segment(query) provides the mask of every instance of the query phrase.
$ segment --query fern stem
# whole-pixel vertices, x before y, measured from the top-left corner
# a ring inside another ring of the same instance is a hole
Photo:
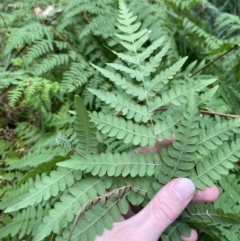
[[[240,115],[229,114],[217,112],[205,110],[200,110],[201,115],[202,114],[215,115],[216,115],[224,117],[235,118],[239,118],[240,116]],[[156,111],[163,111],[168,110],[168,107],[163,107],[156,109]]]
[[[64,12],[62,11],[60,11],[58,12],[47,21],[49,22],[43,23],[41,24],[47,26],[49,25]],[[14,58],[17,58],[25,49],[28,45],[29,44],[25,44],[16,54]],[[9,64],[6,66],[5,71],[9,71],[9,70],[12,66],[13,63],[9,61]]]
[[[216,112],[205,110],[201,110],[200,113],[205,114],[212,115],[216,115],[224,117],[236,118],[240,117],[239,115],[228,114]]]
[[[195,71],[195,72],[190,75],[190,78],[194,76],[203,70],[208,67],[221,58],[229,53],[240,46],[236,45],[235,45],[233,46],[228,50],[211,61],[199,69]]]

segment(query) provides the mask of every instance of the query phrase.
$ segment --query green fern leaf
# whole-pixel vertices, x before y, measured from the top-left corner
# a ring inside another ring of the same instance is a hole
[[[6,209],[6,212],[12,212],[28,206],[37,203],[41,202],[43,200],[47,200],[52,196],[57,196],[59,192],[59,191],[63,191],[66,187],[67,186],[71,186],[74,182],[74,178],[72,172],[74,171],[68,169],[59,167],[56,171],[52,171],[49,176],[47,176],[43,174],[40,181],[36,181],[35,183],[35,187],[29,190],[29,193],[24,194],[16,200],[14,204]]]
[[[214,95],[219,88],[219,85],[216,85],[216,86],[206,91],[205,93],[201,94],[201,102],[198,104],[201,106],[206,106],[206,104],[208,104],[212,99]]]
[[[139,70],[130,68],[120,64],[110,63],[106,64],[116,70],[118,70],[124,73],[126,73],[130,75],[130,78],[134,78],[138,81],[142,81],[143,76],[141,71]]]
[[[155,195],[156,192],[153,190],[152,185],[155,179],[156,178],[148,176],[140,177],[135,177],[133,178],[128,176],[123,178],[119,177],[119,181],[123,183],[126,183],[131,186],[132,193],[131,191],[127,196],[128,201],[133,205],[136,206],[142,205],[143,206],[147,205],[147,204],[151,198]]]
[[[71,240],[88,241],[93,241],[96,235],[102,235],[105,227],[107,229],[111,229],[113,222],[118,222],[120,219],[120,214],[121,216],[120,210],[124,210],[124,214],[128,208],[128,203],[126,200],[126,196],[128,193],[123,192],[124,196],[120,199],[116,196],[112,196],[112,200],[108,199],[104,206],[99,202],[89,210],[85,213],[85,217],[80,218],[71,236]],[[71,233],[72,227],[68,227],[70,228],[65,230],[64,229],[62,237],[57,237],[55,241],[64,241],[69,240]]]
[[[240,201],[238,197],[238,196],[240,192],[240,186],[236,175],[234,174],[230,174],[228,175],[222,179],[218,181],[219,184],[223,190],[224,191],[227,193],[227,197],[231,199],[234,203],[238,203],[240,206]]]
[[[41,222],[42,217],[45,215],[50,208],[48,204],[43,210],[43,206],[39,205],[37,208],[33,206],[29,207],[21,212],[17,213],[16,217],[15,215],[13,221],[4,227],[0,229],[0,236],[1,240],[4,237],[8,237],[8,235],[11,235],[11,237],[17,236],[20,241],[26,235],[28,235],[36,232],[38,227]]]
[[[127,119],[132,119],[133,117],[136,122],[148,122],[149,120],[149,115],[147,107],[143,106],[141,106],[135,103],[130,99],[126,96],[118,95],[120,94],[116,95],[114,93],[106,92],[99,90],[88,89],[91,92],[108,105],[109,105],[117,111],[121,111],[121,114],[126,116]]]
[[[147,91],[146,89],[148,95],[154,95],[154,93],[158,92],[163,88],[165,84],[167,84],[169,80],[173,78],[174,76],[181,68],[186,61],[188,57],[184,57],[179,60],[174,64],[170,67],[163,71],[159,74],[154,77],[154,78],[149,85],[148,83],[147,89]]]
[[[85,158],[77,157],[71,159],[71,160],[64,162],[58,164],[61,166],[71,168],[84,171],[86,173],[90,172],[93,176],[97,175],[101,177],[105,175],[110,176],[121,176],[125,177],[129,175],[132,177],[139,176],[151,176],[155,173],[155,168],[161,165],[161,163],[159,160],[159,156],[156,154],[147,153],[146,155],[139,153],[140,154],[132,153],[130,157],[129,154],[125,153],[120,154],[118,153],[113,154],[111,153],[103,153],[100,155],[90,155]]]
[[[199,119],[196,96],[194,92],[191,92],[188,98],[188,103],[185,110],[182,114],[183,118],[179,124],[177,130],[176,135],[176,139],[168,149],[161,149],[161,155],[163,160],[163,164],[160,171],[157,175],[158,179],[159,179],[160,183],[165,184],[175,177],[185,177],[189,175],[189,171],[195,166],[195,161],[196,157],[195,152],[197,148],[199,130],[198,129],[198,123]]]
[[[18,183],[16,187],[17,188],[22,184],[28,180],[28,179],[37,175],[38,174],[45,173],[43,172],[48,171],[52,169],[52,168],[56,166],[56,163],[66,160],[70,158],[70,152],[69,152],[64,156],[54,156],[53,159],[48,162],[45,162],[41,164],[32,170],[27,173]]]
[[[233,228],[231,229],[235,228],[239,229],[239,223],[240,219],[239,215],[233,214],[228,214],[224,213],[221,209],[215,210],[214,205],[211,203],[206,204],[202,203],[197,203],[199,204],[191,204],[187,206],[186,211],[183,212],[182,216],[183,220],[187,221],[191,223],[200,224],[211,227],[212,226],[219,227]]]
[[[205,160],[201,162],[201,161],[198,162],[196,166],[196,171],[192,170],[191,178],[194,182],[196,187],[201,189],[205,189],[207,187],[205,186],[210,186],[214,185],[214,180],[219,180],[221,179],[221,175],[227,175],[230,169],[234,168],[233,162],[237,162],[239,160],[240,156],[240,139],[235,140],[237,141],[232,141],[231,144],[225,143],[217,149],[214,154]]]
[[[104,134],[108,134],[108,136],[116,136],[117,139],[122,139],[124,143],[128,143],[132,142],[135,145],[147,146],[151,146],[151,147],[155,144],[156,138],[151,128],[147,126],[140,126],[136,124],[135,124],[131,121],[126,121],[122,118],[119,118],[111,115],[100,113],[99,113],[94,112],[90,114],[91,120],[95,123],[97,128]]]
[[[157,97],[153,99],[155,100],[149,103],[151,113],[152,112],[154,112],[157,108],[169,105],[171,103],[177,106],[179,106],[183,103],[187,103],[187,97],[192,90],[199,91],[200,91],[209,85],[216,81],[216,79],[210,79],[206,80],[201,80],[194,84],[190,83],[186,85],[182,86],[177,86],[163,92],[161,97]]]
[[[165,138],[170,139],[174,136],[177,130],[176,127],[179,122],[183,119],[183,117],[180,111],[173,111],[173,113],[166,116],[167,117],[163,120],[165,121],[160,121],[155,124],[155,135],[157,136],[157,140],[160,141],[164,140]]]
[[[88,177],[87,179],[84,179],[77,182],[71,187],[69,188],[68,193],[63,193],[60,198],[60,201],[55,203],[54,208],[50,210],[48,216],[45,216],[43,220],[36,233],[37,234],[34,238],[34,241],[39,241],[43,239],[51,233],[51,232],[58,233],[61,229],[66,227],[69,223],[73,221],[79,210],[83,208],[86,203],[87,202],[98,195],[103,195],[108,188],[109,188],[111,184],[111,180],[105,177],[101,178]],[[66,219],[66,221],[62,222],[63,219]]]
[[[75,123],[74,127],[77,133],[79,142],[77,148],[81,155],[85,156],[91,153],[96,153],[97,150],[96,145],[97,147],[96,133],[96,129],[93,123],[91,122],[89,117],[85,106],[82,100],[79,96],[75,96],[75,102],[76,114]]]
[[[138,97],[139,100],[141,100],[145,99],[145,92],[143,87],[139,85],[135,85],[124,78],[120,76],[120,75],[110,71],[103,68],[101,68],[93,64],[91,64],[93,67],[97,69],[100,73],[111,81],[116,85],[121,87],[122,89],[126,91],[127,94],[132,95]]]
[[[161,236],[161,239],[164,241],[180,241],[182,240],[181,236],[189,237],[190,235],[191,230],[190,230],[189,226],[185,223],[177,221],[176,221],[170,225],[163,233]]]
[[[240,118],[235,118],[237,119],[224,120],[220,120],[213,126],[209,126],[205,129],[202,129],[200,133],[200,140],[198,144],[198,151],[202,154],[206,154],[209,150],[209,149],[213,150],[218,149],[216,148],[224,143],[222,142],[229,140],[229,139],[234,133],[238,133],[239,131],[240,122]]]

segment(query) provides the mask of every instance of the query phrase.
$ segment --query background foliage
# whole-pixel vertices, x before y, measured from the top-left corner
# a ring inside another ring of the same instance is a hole
[[[101,234],[103,227],[99,224],[84,222],[80,217],[84,214],[90,219],[100,212],[105,219],[111,217],[112,221],[117,221],[121,213],[127,213],[127,200],[132,203],[144,205],[161,186],[174,176],[191,176],[193,180],[198,174],[187,172],[193,167],[186,164],[181,172],[171,175],[172,165],[159,170],[155,161],[158,156],[149,154],[141,156],[141,166],[138,162],[139,158],[132,156],[130,166],[119,180],[112,178],[120,176],[117,165],[112,171],[106,167],[98,170],[90,165],[96,165],[96,156],[100,154],[99,162],[107,160],[128,160],[127,152],[139,145],[152,147],[155,139],[141,140],[132,136],[124,139],[116,130],[107,128],[114,119],[109,119],[106,126],[99,124],[99,119],[115,118],[119,117],[145,128],[151,119],[167,132],[159,134],[158,139],[171,136],[176,130],[169,127],[176,121],[173,117],[179,116],[181,125],[177,125],[179,132],[186,133],[188,128],[193,131],[200,122],[202,144],[192,136],[185,136],[168,149],[162,151],[162,157],[167,158],[176,149],[182,150],[183,138],[187,139],[198,162],[197,171],[217,165],[219,170],[215,170],[194,183],[200,188],[217,182],[222,195],[215,204],[191,206],[182,215],[163,235],[162,240],[174,240],[169,233],[179,234],[182,230],[188,231],[181,221],[187,221],[190,226],[202,231],[201,235],[207,240],[239,240],[239,176],[238,165],[230,163],[239,161],[239,123],[238,116],[240,112],[239,97],[240,60],[239,43],[240,38],[239,1],[175,0],[156,0],[126,1],[129,8],[142,24],[139,31],[148,29],[148,37],[140,48],[140,52],[157,43],[149,55],[154,56],[162,55],[162,60],[151,61],[145,60],[152,68],[149,74],[151,78],[157,77],[168,80],[163,85],[155,85],[150,94],[154,99],[150,105],[145,105],[146,97],[141,93],[134,63],[127,63],[128,69],[122,67],[127,61],[117,52],[128,54],[132,52],[119,43],[124,40],[117,27],[118,9],[119,5],[118,1],[112,0],[91,1],[85,0],[60,1],[2,0],[0,4],[1,71],[0,92],[0,198],[0,240],[65,240],[69,236],[75,216],[80,218],[77,231],[84,227],[95,226],[97,234]],[[88,166],[75,164],[81,160],[80,155],[88,158]],[[93,240],[92,232],[88,231],[79,240]],[[156,169],[144,168],[144,163],[154,162]],[[168,174],[168,180],[159,178],[157,183],[154,174],[158,170],[158,177]],[[119,72],[128,82],[121,84],[117,78]],[[188,94],[184,90],[196,90],[198,97]],[[139,195],[139,188],[149,199],[142,199]],[[115,78],[108,78],[106,71],[113,73]],[[234,153],[230,161],[224,156],[230,153]],[[112,222],[106,222],[106,228],[111,228]],[[88,143],[81,138],[89,135]],[[206,210],[215,218],[209,219]],[[202,162],[202,157],[213,162]],[[156,113],[153,117],[149,116],[150,111]],[[71,208],[66,207],[65,203],[72,204]],[[231,232],[223,228],[231,226]],[[201,110],[202,120],[197,114]],[[105,196],[106,188],[111,192]],[[186,101],[193,104],[186,106]],[[56,216],[60,209],[61,215]],[[231,174],[227,175],[230,168]]]

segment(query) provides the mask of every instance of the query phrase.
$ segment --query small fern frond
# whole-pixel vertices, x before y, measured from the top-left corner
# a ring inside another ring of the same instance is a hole
[[[193,34],[199,36],[198,40],[202,39],[205,46],[204,47],[208,50],[216,49],[220,47],[226,43],[227,42],[222,40],[222,39],[215,37],[215,36],[208,33],[203,29],[198,26],[193,22],[187,18],[184,18],[183,23],[183,25],[187,33]]]
[[[13,191],[15,192],[7,192],[4,196],[3,200],[1,200],[0,205],[0,209],[3,210],[10,206],[15,204],[16,200],[18,200],[20,198],[34,186],[33,179],[29,179],[29,181],[25,183],[18,188]],[[39,178],[39,176],[37,176],[36,179],[37,181]]]
[[[236,141],[232,141],[230,144],[226,142],[217,149],[212,156],[211,156],[206,160],[197,162],[196,167],[196,171],[192,170],[192,173],[190,178],[194,181],[196,187],[201,189],[205,189],[207,187],[205,186],[210,186],[214,185],[214,180],[219,180],[221,179],[221,175],[227,175],[230,169],[234,167],[233,163],[238,161],[240,157],[240,139],[236,139]]]
[[[63,161],[64,161],[70,158],[70,152],[69,152],[64,156],[59,156],[61,155],[55,156],[54,155],[53,159],[47,162],[45,162],[41,164],[32,170],[29,171],[18,183],[16,187],[16,188],[21,187],[19,186],[28,180],[28,179],[33,177],[39,174],[45,173],[45,172],[50,170],[56,167],[56,163]]]
[[[81,155],[86,156],[92,153],[96,153],[97,140],[96,136],[96,132],[97,130],[92,122],[90,122],[90,118],[89,117],[85,106],[82,100],[79,96],[75,96],[75,101],[76,115],[74,127],[77,133],[78,137],[79,144],[77,145],[77,149]]]
[[[51,54],[40,63],[38,64],[37,68],[36,68],[33,70],[35,75],[40,76],[43,74],[48,72],[48,71],[53,69],[54,67],[63,65],[69,63],[70,59],[69,54]]]
[[[132,177],[139,176],[151,176],[155,173],[155,168],[160,166],[161,164],[158,154],[153,154],[149,153],[145,154],[139,153],[140,154],[132,153],[130,157],[129,154],[125,153],[120,154],[119,152],[114,154],[110,153],[103,153],[99,155],[90,155],[85,157],[87,158],[76,157],[64,162],[56,164],[57,165],[83,171],[86,173],[90,173],[94,176],[99,176],[101,177],[107,174],[107,176],[121,176],[125,177],[129,175]]]
[[[0,230],[0,238],[6,237],[9,235],[12,237],[17,236],[19,240],[20,239],[21,239],[26,235],[31,235],[31,234],[36,232],[41,222],[42,217],[46,215],[50,208],[50,205],[48,205],[43,208],[40,204],[37,208],[33,206],[29,207],[21,212],[20,212],[15,216],[14,217],[13,221],[1,229]]]
[[[166,54],[169,49],[170,43],[169,41],[164,43],[165,38],[164,36],[158,39],[145,49],[141,50],[143,52],[138,53],[137,58],[136,57],[136,56],[123,53],[119,53],[113,50],[111,50],[117,57],[123,61],[137,65],[145,61],[146,61],[146,65],[141,65],[143,76],[149,76],[151,72],[155,71],[156,67],[158,67],[159,63]],[[161,46],[161,50],[154,57],[150,57],[151,55],[156,49],[160,48]],[[140,30],[139,33],[145,32],[143,33],[148,34],[152,32],[145,29],[144,30]],[[126,38],[122,35],[115,34],[121,39],[122,39]],[[150,56],[149,62],[147,60]],[[163,42],[165,46],[163,46]],[[131,39],[131,34],[130,37]]]
[[[206,204],[202,203],[197,203],[199,204],[191,204],[187,206],[186,211],[184,211],[181,217],[186,221],[197,226],[201,224],[199,228],[201,230],[202,225],[204,229],[210,229],[208,233],[211,233],[211,228],[225,228],[228,230],[239,230],[239,223],[240,219],[239,215],[234,214],[230,214],[224,213],[221,209],[215,210],[214,205],[211,203]],[[206,230],[202,231],[206,232]]]
[[[191,93],[188,98],[188,103],[185,109],[187,110],[183,112],[183,118],[178,125],[176,135],[176,139],[168,149],[162,149],[161,154],[163,161],[160,173],[157,174],[157,178],[159,179],[160,183],[165,184],[175,177],[185,177],[189,175],[189,171],[195,166],[195,161],[196,157],[194,151],[196,151],[197,147],[199,131],[197,127],[198,127],[199,117],[196,97],[194,92]]]
[[[136,33],[136,31],[140,28],[141,24],[140,22],[134,23],[137,18],[137,16],[133,16],[133,13],[132,13],[124,2],[125,1],[119,1],[119,17],[118,22],[121,23],[117,25],[118,27],[124,35],[119,35],[120,39],[124,39],[120,43],[127,49],[135,54],[138,49],[148,40],[149,36],[147,35],[146,34],[146,30],[142,30]]]
[[[149,115],[148,110],[146,106],[142,106],[135,103],[129,98],[127,96],[119,95],[121,94],[115,95],[114,93],[102,91],[103,90],[97,90],[89,89],[89,91],[93,93],[96,96],[103,101],[108,105],[109,105],[117,111],[121,113],[121,115],[125,115],[127,119],[133,119],[137,122],[143,122],[145,123],[149,121]]]
[[[161,236],[161,240],[164,241],[178,241],[182,240],[181,236],[189,237],[190,235],[191,230],[189,226],[185,223],[179,221],[175,221],[165,230]]]
[[[238,179],[236,175],[234,174],[230,174],[220,180],[218,182],[220,186],[223,190],[226,194],[227,192],[227,197],[233,200],[233,202],[239,205],[240,205],[240,201],[238,197],[238,195],[240,192],[240,187]]]
[[[158,141],[161,141],[165,139],[165,138],[170,139],[175,135],[176,131],[177,131],[176,126],[182,121],[183,117],[180,111],[174,111],[171,113],[169,113],[163,121],[160,121],[156,120],[155,129],[155,134],[157,138]]]
[[[15,106],[16,103],[20,98],[21,97],[24,90],[24,86],[20,85],[16,87],[11,90],[8,91],[8,97],[10,106],[13,106],[11,107]]]
[[[217,147],[222,145],[224,141],[227,141],[234,133],[238,133],[239,131],[240,122],[240,118],[235,118],[237,119],[224,120],[220,120],[213,126],[209,126],[205,129],[202,129],[200,133],[200,140],[198,144],[198,151],[203,154],[204,154],[208,153],[209,149],[213,150],[217,149]]]
[[[74,178],[72,173],[73,171],[66,168],[62,168],[60,167],[55,172],[55,170],[50,173],[49,176],[42,174],[41,178],[42,179],[35,182],[35,187],[29,190],[29,192],[24,194],[16,200],[14,204],[10,206],[6,209],[6,212],[11,212],[15,211],[42,201],[43,200],[47,200],[53,196],[53,197],[57,196],[59,192],[65,190],[66,186],[72,186],[74,182]]]
[[[49,215],[45,216],[36,233],[37,234],[34,238],[35,241],[44,239],[47,236],[52,232],[57,233],[63,228],[67,227],[68,223],[71,223],[79,212],[79,210],[83,210],[83,208],[88,201],[93,199],[97,197],[97,195],[104,195],[107,189],[111,186],[112,182],[111,179],[105,177],[101,178],[88,177],[88,178],[77,181],[73,186],[69,188],[67,193],[63,193],[60,197],[60,200],[54,204],[54,208],[50,209],[48,214]],[[63,223],[62,221],[64,217],[67,220]]]
[[[142,205],[143,206],[147,205],[147,204],[151,198],[155,195],[155,191],[153,189],[152,184],[156,178],[148,176],[142,177],[135,177],[133,178],[128,176],[128,177],[118,178],[120,182],[125,183],[128,185],[132,186],[131,187],[132,192],[129,193],[127,197],[128,201],[133,205],[136,206]]]
[[[89,210],[85,213],[85,217],[80,218],[75,228],[71,237],[71,240],[81,241],[83,240],[94,241],[97,234],[98,235],[102,235],[105,228],[109,230],[112,229],[113,222],[119,222],[121,214],[121,210],[123,210],[125,214],[128,209],[128,203],[126,199],[127,192],[120,200],[116,197],[112,200],[108,199],[104,206],[99,202]],[[70,225],[69,229],[64,230],[62,238],[57,236],[56,241],[64,241],[69,240],[71,233],[72,228]]]
[[[233,14],[227,13],[220,13],[216,19],[215,23],[216,27],[216,29],[226,40],[226,38],[230,38],[232,40],[238,39],[239,37],[238,33],[237,35],[233,34],[235,31],[235,33],[240,30],[239,23],[240,25],[240,21],[238,16]]]
[[[90,200],[82,207],[77,216],[73,224],[73,228],[71,233],[68,239],[68,241],[70,241],[75,228],[78,222],[78,221],[86,212],[87,211],[98,203],[100,202],[103,205],[105,205],[109,199],[110,200],[112,201],[121,199],[123,200],[119,203],[118,207],[120,210],[121,214],[126,214],[128,211],[128,206],[127,202],[123,202],[125,201],[124,199],[127,194],[129,194],[129,191],[131,187],[127,185],[117,189],[115,189],[112,191],[107,193],[107,194],[100,196],[97,197]]]
[[[161,73],[155,76],[151,82],[152,83],[149,83],[147,87],[147,91],[148,95],[156,95],[153,93],[156,93],[160,91],[164,86],[164,85],[168,83],[170,79],[172,79],[181,68],[186,61],[188,57],[184,57],[179,60],[169,68],[165,69],[165,71],[161,71]]]
[[[155,144],[156,138],[150,126],[140,126],[136,124],[135,124],[131,121],[126,121],[122,118],[121,118],[107,114],[106,114],[94,112],[90,114],[91,120],[95,123],[97,128],[104,134],[108,134],[109,137],[116,136],[117,139],[122,139],[124,143],[128,143],[132,142],[135,145],[148,146],[152,147]]]
[[[167,106],[170,104],[172,104],[176,106],[180,106],[182,103],[186,103],[187,101],[187,97],[192,90],[199,91],[203,90],[205,87],[211,84],[217,80],[215,79],[210,79],[206,80],[201,80],[196,83],[188,83],[187,85],[181,86],[178,85],[170,89],[163,92],[162,93],[161,97],[158,97],[154,98],[154,100],[149,103],[151,113],[152,112],[154,112],[157,108],[165,106]]]
[[[91,72],[89,71],[89,67],[86,62],[81,61],[83,62],[72,62],[70,66],[68,71],[64,72],[63,78],[60,84],[60,87],[65,91],[70,92],[82,86],[88,82],[88,77],[92,76],[91,75]]]
[[[121,75],[108,70],[103,68],[101,68],[93,64],[91,65],[96,69],[104,76],[114,83],[116,85],[121,87],[127,94],[132,95],[138,97],[139,100],[144,100],[145,98],[145,92],[143,87],[139,85],[135,85],[129,81],[128,81],[123,77],[121,77]]]

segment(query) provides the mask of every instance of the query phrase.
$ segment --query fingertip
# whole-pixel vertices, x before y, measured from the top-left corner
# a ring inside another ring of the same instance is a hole
[[[191,229],[191,233],[189,237],[185,237],[183,236],[181,237],[182,241],[197,241],[198,237],[197,231],[193,229]]]
[[[136,225],[142,237],[147,238],[151,236],[151,240],[157,239],[166,228],[179,216],[191,200],[194,194],[195,188],[194,184],[190,179],[184,178],[176,178],[164,186],[154,197],[148,204],[146,207],[133,217],[127,220],[132,220],[132,225]],[[152,230],[150,236],[149,235],[149,230]],[[141,221],[144,220],[144,222]]]
[[[213,185],[215,186],[208,187],[204,190],[198,190],[198,191],[197,195],[194,196],[192,200],[192,202],[213,202],[217,200],[219,195],[219,191],[217,187],[217,186]]]

